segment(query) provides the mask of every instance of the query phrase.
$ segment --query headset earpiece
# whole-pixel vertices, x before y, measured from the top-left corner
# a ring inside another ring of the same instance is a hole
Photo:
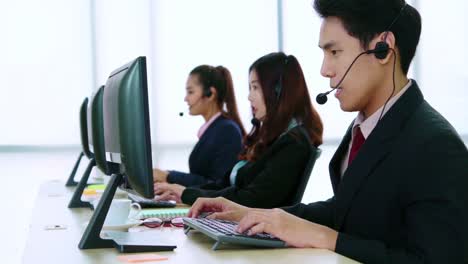
[[[398,19],[400,17],[404,10],[407,5],[405,2],[403,6],[397,15],[390,24],[385,32],[385,34],[382,41],[377,42],[375,47],[373,50],[369,50],[368,49],[367,54],[374,53],[375,57],[378,59],[382,59],[386,58],[390,49],[389,45],[385,42],[386,39],[389,32],[394,24]]]
[[[205,89],[203,95],[206,97],[211,97],[212,95],[212,93],[210,89],[206,90]]]
[[[386,42],[382,41],[378,41],[380,42],[377,42],[375,48],[371,50],[369,50],[365,53],[369,54],[373,53],[377,59],[383,59],[387,57],[389,50],[389,46]]]
[[[276,85],[275,85],[274,89],[277,100],[279,100],[281,93],[282,89],[281,82],[282,81],[281,78],[280,79]]]
[[[390,50],[392,50],[394,56],[396,56],[395,51],[389,47],[386,41],[387,36],[395,22],[396,22],[404,10],[407,5],[405,2],[403,6],[397,15],[390,24],[385,31],[385,35],[381,41],[377,42],[374,49],[364,51],[357,56],[355,58],[345,72],[338,84],[333,87],[330,91],[318,94],[316,98],[317,103],[322,104],[327,103],[327,95],[334,90],[340,87],[340,85],[347,75],[349,71],[359,57],[364,54],[373,54],[376,58],[381,60],[386,58]],[[393,68],[393,79],[395,74],[395,68]],[[380,120],[382,116],[383,111],[382,109],[381,115],[378,120]],[[387,104],[388,100],[384,105],[384,110],[386,104]],[[393,88],[395,91],[395,82]],[[396,58],[393,59],[396,60]]]
[[[282,91],[282,89],[283,75],[286,70],[286,68],[288,64],[289,60],[288,56],[286,56],[281,74],[278,81],[275,85],[274,89],[277,100],[279,101]]]

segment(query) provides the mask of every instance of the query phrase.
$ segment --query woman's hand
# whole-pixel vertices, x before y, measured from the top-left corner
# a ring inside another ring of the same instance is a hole
[[[181,198],[182,194],[186,187],[183,186],[178,184],[160,183],[155,183],[154,186],[154,194],[158,196],[154,198],[156,199],[154,200],[174,200],[178,203],[181,203]]]
[[[155,168],[153,170],[153,181],[156,182],[167,182],[168,171],[165,171]]]

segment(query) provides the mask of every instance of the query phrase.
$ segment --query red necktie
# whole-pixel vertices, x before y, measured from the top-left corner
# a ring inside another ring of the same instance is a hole
[[[349,166],[356,156],[360,148],[363,144],[365,141],[365,139],[363,135],[359,126],[358,125],[355,129],[354,137],[353,140],[349,156],[348,162],[348,166]]]

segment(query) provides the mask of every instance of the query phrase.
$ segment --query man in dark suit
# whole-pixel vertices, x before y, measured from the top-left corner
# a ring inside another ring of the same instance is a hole
[[[331,161],[329,167],[334,196],[327,201],[270,210],[250,209],[219,198],[210,200],[201,199],[194,204],[189,216],[196,216],[203,210],[220,211],[211,217],[240,220],[238,231],[252,233],[267,232],[285,241],[291,246],[325,248],[365,263],[460,263],[467,261],[468,251],[468,202],[468,152],[465,145],[451,125],[425,101],[416,81],[407,79],[407,73],[418,43],[421,30],[421,20],[418,12],[411,6],[400,0],[315,0],[314,7],[323,19],[319,46],[325,51],[321,74],[330,79],[331,86],[337,88],[335,95],[343,111],[357,111],[358,115],[349,128]]]

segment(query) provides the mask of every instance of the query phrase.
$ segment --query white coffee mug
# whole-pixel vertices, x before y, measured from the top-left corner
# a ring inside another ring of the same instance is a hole
[[[113,199],[106,217],[104,224],[104,226],[111,226],[122,225],[127,223],[129,219],[133,219],[138,215],[141,210],[141,206],[139,204],[135,203],[132,204],[131,200],[125,199]],[[131,207],[133,210],[130,216],[130,211]]]

